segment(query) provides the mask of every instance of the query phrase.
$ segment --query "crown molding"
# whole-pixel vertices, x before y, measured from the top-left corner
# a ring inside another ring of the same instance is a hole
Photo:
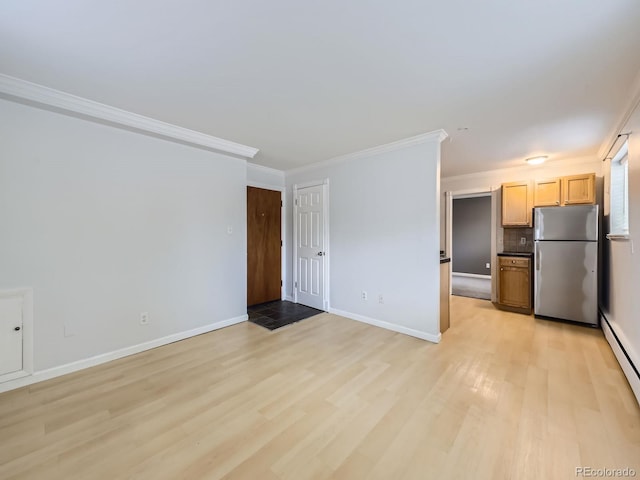
[[[441,182],[449,182],[470,179],[492,177],[496,175],[507,174],[512,174],[521,172],[529,174],[532,172],[540,171],[551,167],[555,167],[577,165],[591,165],[589,164],[600,165],[600,160],[596,157],[587,156],[589,157],[580,157],[569,159],[548,161],[543,164],[535,166],[525,165],[499,169],[487,170],[472,173],[446,177],[441,177]]]
[[[361,158],[384,153],[409,147],[429,142],[436,141],[440,143],[449,136],[442,128],[437,130],[400,140],[370,148],[336,157],[285,171],[286,175],[296,174],[305,171],[337,164]]]
[[[277,176],[283,178],[285,178],[285,172],[282,170],[280,170],[253,163],[254,162],[247,162],[247,167],[257,171],[261,171],[265,173]]]
[[[0,73],[0,93],[8,99],[21,99],[40,105],[47,106],[125,127],[130,128],[160,136],[165,138],[247,158],[252,158],[257,154],[258,149],[233,142],[167,123],[80,97],[64,92],[6,75]]]
[[[634,80],[631,86],[629,94],[629,99],[617,122],[603,142],[598,152],[598,158],[605,161],[605,157],[619,139],[618,135],[623,133],[623,130],[636,109],[640,104],[640,70]]]

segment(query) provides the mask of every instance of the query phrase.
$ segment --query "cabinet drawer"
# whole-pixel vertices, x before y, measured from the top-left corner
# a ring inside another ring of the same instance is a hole
[[[527,268],[529,266],[530,258],[512,257],[499,257],[499,265],[502,266],[523,267]]]

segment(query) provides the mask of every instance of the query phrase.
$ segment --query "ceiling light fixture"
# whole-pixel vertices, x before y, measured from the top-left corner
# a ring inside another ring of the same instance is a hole
[[[545,162],[547,158],[547,156],[539,156],[535,157],[527,158],[526,161],[529,165],[536,165],[541,164]]]

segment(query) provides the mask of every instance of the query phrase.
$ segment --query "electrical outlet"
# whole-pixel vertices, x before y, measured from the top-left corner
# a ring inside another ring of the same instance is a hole
[[[486,263],[485,266],[485,268],[490,269],[491,267],[490,268],[490,263]]]
[[[526,237],[520,237],[520,244],[522,245],[526,245]]]
[[[143,325],[148,325],[150,321],[148,312],[142,312],[140,315],[140,324]]]
[[[384,304],[384,299],[382,294],[379,294],[378,297],[378,303],[380,304]]]
[[[362,291],[361,294],[361,298],[366,301],[368,297],[367,293],[366,291]]]

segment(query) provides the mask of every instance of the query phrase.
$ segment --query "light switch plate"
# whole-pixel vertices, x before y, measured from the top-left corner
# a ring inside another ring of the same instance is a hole
[[[68,323],[65,322],[64,325],[64,337],[69,338],[67,337],[71,337],[75,335],[75,331],[72,325]]]

